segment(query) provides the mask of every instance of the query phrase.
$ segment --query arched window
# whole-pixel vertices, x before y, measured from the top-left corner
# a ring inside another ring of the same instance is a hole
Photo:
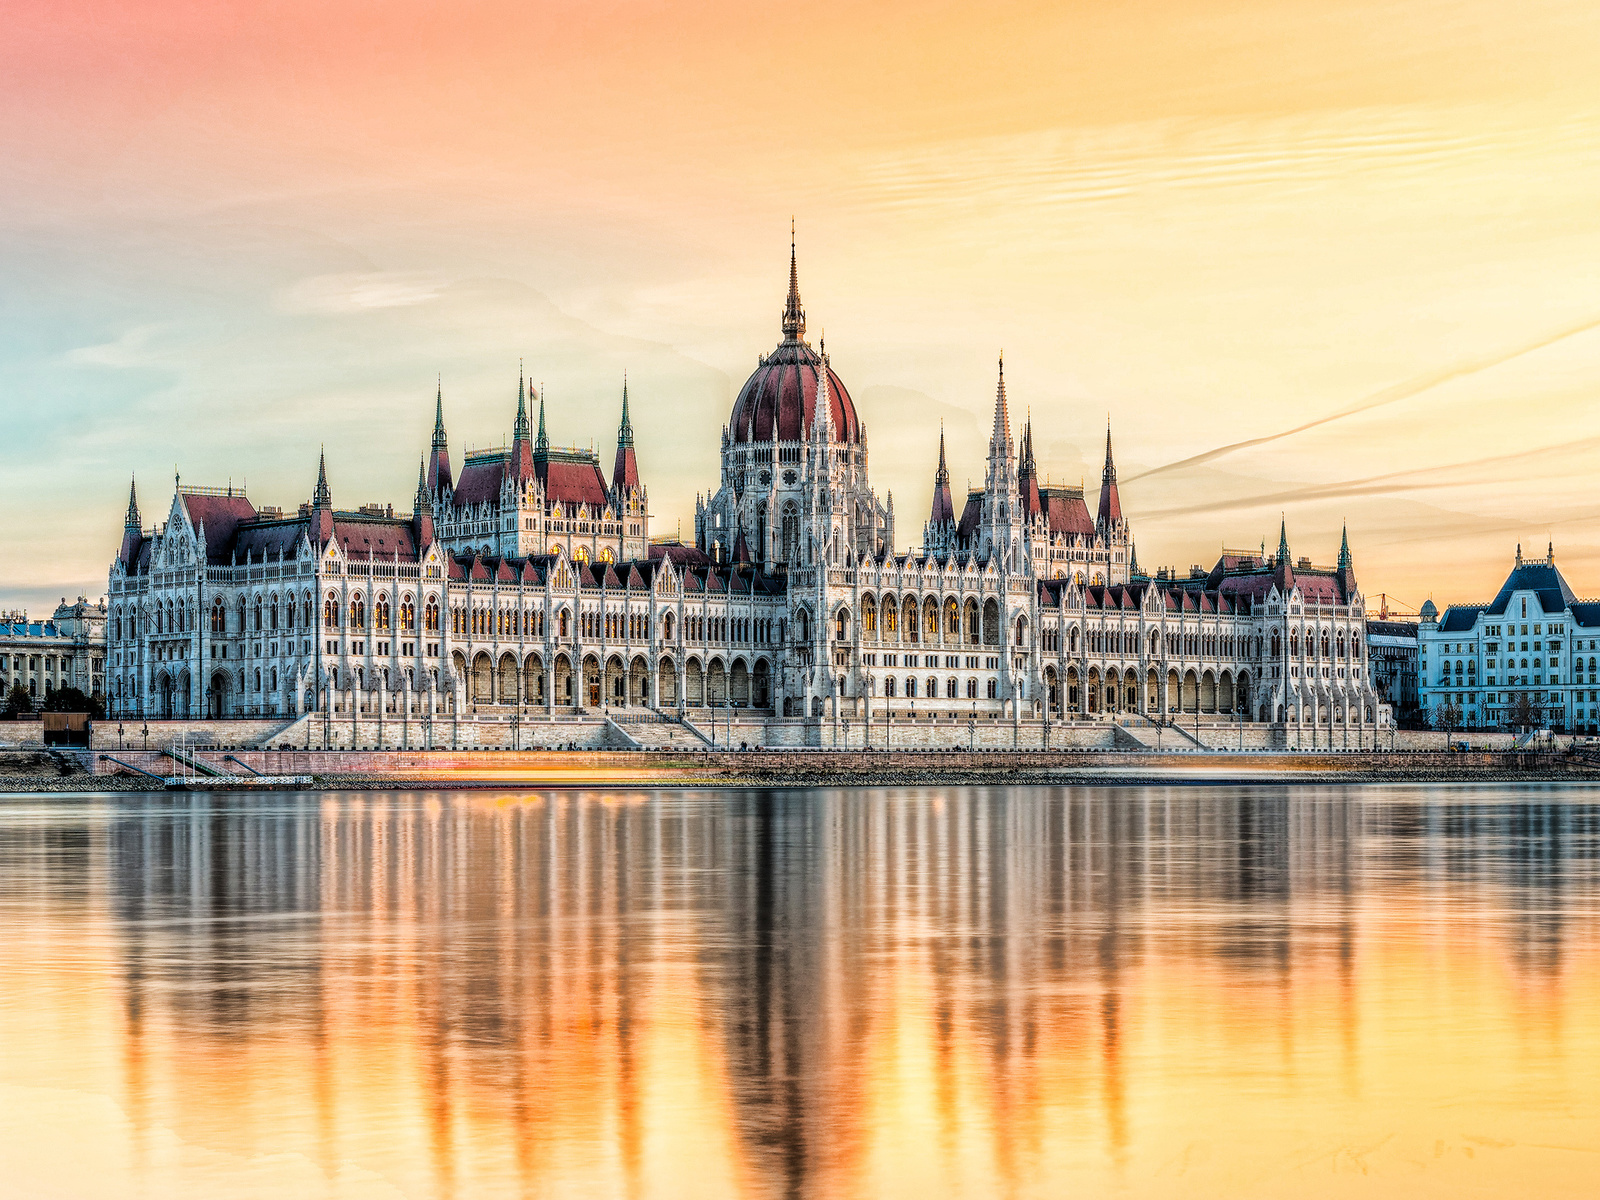
[[[836,641],[842,642],[847,640],[849,625],[848,609],[841,608],[836,615]]]
[[[222,634],[226,632],[226,610],[224,602],[220,596],[214,600],[211,611],[210,630],[213,634]]]
[[[324,602],[323,623],[324,627],[330,629],[337,629],[339,625],[339,608],[336,594],[329,592]]]
[[[1026,647],[1027,643],[1027,622],[1025,617],[1019,616],[1016,622],[1015,639],[1015,645],[1019,647]]]
[[[997,681],[991,678],[987,683],[987,699],[993,699],[997,698]]]
[[[559,637],[564,640],[569,637],[569,626],[570,614],[568,610],[562,609],[559,614]]]
[[[908,677],[906,681],[906,696],[914,699],[917,695],[918,687],[916,677]]]
[[[976,679],[968,679],[966,688],[967,694],[967,698],[976,700],[978,691],[978,684]]]
[[[388,632],[391,627],[391,610],[389,598],[381,595],[374,602],[374,613],[375,627],[378,632]]]
[[[352,630],[363,630],[366,626],[366,609],[364,599],[359,593],[351,598],[349,606],[349,625]]]
[[[278,598],[275,594],[270,598],[269,607],[269,617],[268,626],[270,630],[275,631],[279,628],[279,603]]]
[[[886,698],[894,698],[896,694],[896,681],[894,676],[886,676],[884,683],[884,694]]]
[[[439,632],[440,610],[435,598],[429,596],[424,612],[425,632],[434,633]]]
[[[946,680],[946,697],[949,699],[958,699],[958,682],[956,678],[951,677]]]

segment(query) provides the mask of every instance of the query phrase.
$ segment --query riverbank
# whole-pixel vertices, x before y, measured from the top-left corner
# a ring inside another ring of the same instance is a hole
[[[0,791],[14,793],[165,790],[174,776],[194,790],[329,790],[757,787],[761,788],[1097,785],[1430,782],[1600,782],[1600,760],[1574,753],[1490,752],[1025,752],[818,752],[754,751],[737,753],[485,751],[238,751],[193,753],[182,764],[154,750],[73,756],[8,753],[0,756]]]

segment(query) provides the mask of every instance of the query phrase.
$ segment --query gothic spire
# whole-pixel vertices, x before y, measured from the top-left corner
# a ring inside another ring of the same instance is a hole
[[[945,434],[943,422],[941,420],[941,427],[939,445],[938,465],[936,469],[935,486],[948,486],[949,480],[949,472],[947,467],[946,456]]]
[[[319,468],[318,477],[313,496],[312,503],[314,508],[331,509],[331,494],[326,477],[325,460],[325,450],[319,449]]]
[[[549,448],[549,441],[546,430],[544,388],[542,384],[539,390],[539,409],[538,424],[535,448],[539,452],[547,452]]]
[[[417,488],[414,498],[414,509],[418,514],[431,513],[432,505],[430,492],[427,486],[425,461],[419,459],[419,476]]]
[[[625,445],[631,448],[634,444],[634,436],[630,418],[627,376],[625,371],[623,381],[622,408],[618,439],[619,446]]]
[[[1010,441],[1009,418],[1004,378],[1003,351],[999,359],[998,379],[994,413],[994,423],[991,441],[992,452],[1003,453]]]
[[[935,540],[933,532],[956,521],[950,487],[950,478],[946,460],[944,430],[941,422],[938,465],[936,469],[927,540]]]
[[[1280,518],[1280,539],[1277,552],[1277,558],[1280,566],[1289,564],[1290,558],[1290,550],[1286,533],[1286,519]]]
[[[136,488],[136,480],[130,476],[130,489],[129,500],[125,518],[125,529],[137,532],[142,528],[141,519],[137,501]]]
[[[1106,532],[1122,521],[1123,516],[1120,504],[1120,496],[1112,452],[1110,427],[1108,418],[1106,441],[1106,455],[1103,469],[1097,525],[1097,532]]]
[[[449,457],[447,438],[442,413],[442,375],[437,383],[435,422],[428,464],[427,482],[430,489],[438,495],[452,486],[453,478]]]
[[[634,445],[634,435],[629,412],[627,380],[625,373],[624,378],[622,411],[617,438],[617,445],[612,478],[612,488],[621,495],[641,487]]]
[[[1348,531],[1347,522],[1345,522],[1342,529],[1341,546],[1337,566],[1340,571],[1350,570],[1353,566],[1353,561],[1348,542]]]
[[[797,260],[794,233],[794,223],[792,218],[791,223],[791,260],[788,296],[782,319],[782,329],[785,341],[793,342],[801,340],[805,331],[805,316],[799,296],[797,274]]]
[[[525,384],[523,371],[519,361],[518,404],[513,436],[514,441],[527,441],[529,434],[529,425],[525,401]]]
[[[437,450],[444,450],[447,446],[447,438],[442,413],[442,374],[438,379],[436,395],[436,411],[435,424],[432,436],[432,449]]]

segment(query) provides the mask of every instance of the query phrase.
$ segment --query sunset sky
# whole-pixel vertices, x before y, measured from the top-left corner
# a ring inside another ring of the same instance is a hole
[[[919,543],[942,420],[956,486],[981,481],[997,354],[1004,349],[1013,414],[1033,413],[1042,471],[1096,486],[1108,417],[1141,564],[1187,566],[1275,537],[1283,513],[1294,553],[1331,562],[1346,518],[1362,589],[1412,605],[1491,596],[1519,543],[1542,554],[1547,540],[1579,594],[1600,594],[1600,404],[1600,8],[1570,0],[1383,2],[1376,0],[1137,0],[1004,5],[664,3],[88,3],[6,3],[0,49],[0,373],[9,467],[1,477],[0,602],[44,613],[62,596],[102,595],[133,473],[148,524],[165,516],[175,468],[189,484],[246,484],[254,501],[291,508],[309,496],[322,443],[336,505],[409,504],[441,375],[453,456],[509,436],[520,359],[548,391],[552,439],[611,453],[625,370],[657,535],[692,529],[693,495],[716,484],[719,429],[745,376],[777,341],[793,215],[811,340],[822,334],[867,428],[874,486],[894,493],[901,549]],[[1209,457],[1208,451],[1303,427],[1291,436]]]

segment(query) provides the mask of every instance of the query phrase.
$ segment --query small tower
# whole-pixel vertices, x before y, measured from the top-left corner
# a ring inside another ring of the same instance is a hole
[[[630,491],[637,492],[640,486],[639,475],[635,453],[634,434],[629,411],[628,382],[625,374],[623,384],[621,415],[617,437],[617,444],[612,481],[612,488],[619,501]],[[622,506],[620,502],[617,506],[620,512]]]
[[[1096,521],[1096,534],[1109,543],[1116,535],[1125,531],[1125,524],[1122,512],[1112,449],[1111,432],[1108,422],[1106,444],[1098,513]]]
[[[1341,602],[1348,604],[1356,593],[1357,587],[1353,566],[1353,558],[1349,547],[1347,523],[1342,528],[1341,545],[1337,565],[1337,572],[1341,593]]]
[[[436,395],[436,416],[426,482],[436,497],[453,488],[453,478],[448,449],[447,437],[442,415],[442,377]]]
[[[142,524],[136,496],[136,481],[131,478],[129,499],[125,519],[125,527],[124,536],[119,554],[120,561],[126,566],[132,566],[142,537]]]
[[[1286,533],[1286,521],[1280,520],[1280,539],[1274,563],[1274,579],[1280,593],[1286,598],[1295,585],[1289,546]]]
[[[318,477],[311,503],[311,519],[309,532],[313,543],[320,548],[334,537],[334,517],[330,491],[326,477],[325,460],[325,451],[319,451],[319,464]]]
[[[925,551],[942,555],[949,553],[953,547],[956,519],[950,487],[950,478],[946,460],[946,452],[944,431],[941,425],[938,462],[934,478],[933,496],[929,519],[923,537]]]
[[[517,411],[514,423],[512,450],[509,475],[514,482],[521,484],[534,478],[534,467],[525,396],[525,377],[519,366],[519,378],[517,400]]]
[[[425,464],[419,460],[419,480],[414,498],[413,527],[416,544],[419,554],[434,541],[433,505],[431,492],[427,484]]]
[[[981,555],[996,556],[1010,568],[1017,566],[1009,559],[1021,515],[1018,511],[1020,500],[1017,485],[1014,450],[1011,437],[1002,356],[999,363],[993,425],[987,458],[979,543],[974,549]]]

